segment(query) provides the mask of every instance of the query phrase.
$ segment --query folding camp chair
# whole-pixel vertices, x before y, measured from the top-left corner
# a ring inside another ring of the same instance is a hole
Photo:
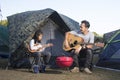
[[[93,52],[92,57],[90,69],[93,70],[94,65],[96,65],[96,63],[94,63],[94,59],[97,54],[98,57],[96,58],[99,58],[99,56],[101,53],[103,49],[102,47],[98,47],[100,48],[93,49],[92,52]],[[96,60],[96,62],[97,62],[97,61]]]
[[[35,59],[37,59],[30,54],[34,54],[34,52],[31,52],[29,46],[26,48],[28,49],[25,54],[27,55],[29,60],[30,60],[31,66],[27,69],[30,71],[31,70],[33,65],[35,64]],[[41,61],[40,59],[42,65],[43,63],[44,65],[44,57],[47,57],[42,55],[41,56]]]

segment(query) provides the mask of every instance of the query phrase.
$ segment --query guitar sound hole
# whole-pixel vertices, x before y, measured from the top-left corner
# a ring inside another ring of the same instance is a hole
[[[74,41],[74,45],[78,44],[78,41]]]
[[[69,47],[75,47],[78,43],[78,41],[74,41],[74,43],[69,45],[71,46]]]

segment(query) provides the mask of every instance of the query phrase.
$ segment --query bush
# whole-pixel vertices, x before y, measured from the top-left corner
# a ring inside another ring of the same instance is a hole
[[[4,20],[0,21],[0,26],[4,26],[7,27],[8,23],[8,21],[7,20]]]

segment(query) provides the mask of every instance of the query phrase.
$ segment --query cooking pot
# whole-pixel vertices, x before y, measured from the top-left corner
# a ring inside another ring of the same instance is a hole
[[[60,67],[70,67],[71,66],[73,62],[73,58],[72,57],[64,56],[60,56],[56,58],[56,64]]]

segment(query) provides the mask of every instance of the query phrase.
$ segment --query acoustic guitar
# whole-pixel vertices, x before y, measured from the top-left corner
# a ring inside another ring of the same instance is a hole
[[[104,47],[104,43],[84,43],[84,39],[82,37],[75,35],[71,33],[69,33],[67,37],[67,41],[69,46],[67,48],[65,44],[66,44],[64,40],[63,45],[63,50],[68,51],[78,49],[80,46],[85,45],[94,45],[100,47]]]
[[[53,46],[53,44],[51,43],[47,43],[49,44],[41,45],[43,46],[37,49],[39,50],[32,50],[30,49],[30,45],[28,45],[28,51],[32,53],[40,51],[40,49],[41,49]],[[35,44],[36,47],[38,44]]]

